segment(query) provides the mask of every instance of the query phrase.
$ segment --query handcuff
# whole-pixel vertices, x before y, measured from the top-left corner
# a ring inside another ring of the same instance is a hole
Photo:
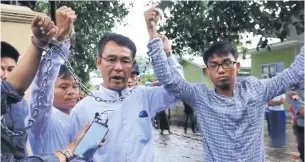
[[[32,34],[31,39],[32,44],[35,46],[35,47],[40,49],[44,51],[49,51],[53,46],[57,46],[58,47],[65,42],[65,40],[63,41],[58,41],[54,38],[47,42],[42,43],[41,40],[40,40],[34,36]]]

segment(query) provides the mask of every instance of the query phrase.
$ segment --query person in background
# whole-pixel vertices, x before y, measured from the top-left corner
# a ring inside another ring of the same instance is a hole
[[[14,141],[13,139],[14,145],[8,145],[11,141],[11,137],[8,135],[3,127],[1,127],[1,150],[2,152],[6,152],[13,153],[16,158],[21,158],[25,156],[26,152],[27,152],[26,147],[26,146],[22,144],[27,140],[27,135],[25,132],[25,120],[28,114],[28,105],[25,99],[23,97],[21,101],[11,105],[6,111],[6,113],[2,116],[6,123],[9,129],[15,132],[19,131],[23,132],[22,135],[18,136],[14,136]],[[18,51],[11,45],[5,42],[1,41],[1,69],[2,71],[1,76],[1,80],[5,81],[9,77],[16,66],[20,55]]]
[[[285,94],[284,94],[277,96],[268,102],[268,109],[269,111],[267,117],[269,131],[269,135],[271,139],[271,147],[281,147],[286,146],[287,141],[286,134],[286,112],[285,112],[283,104],[284,104],[286,99]]]
[[[268,108],[267,109],[267,117],[268,131],[271,141],[270,145],[272,146],[270,147],[282,147],[286,146],[287,142],[286,133],[286,114],[283,103],[284,104],[286,100],[286,98],[285,94],[280,94],[282,95],[277,96],[271,100],[267,103]],[[274,77],[276,75],[270,75],[270,78]]]
[[[137,82],[137,77],[139,74],[139,67],[136,61],[135,59],[133,65],[134,65],[134,69],[131,74],[130,78],[128,79],[128,83],[127,83],[129,88],[131,88],[135,86]]]
[[[187,133],[188,121],[190,118],[191,128],[193,133],[196,133],[195,126],[195,122],[194,111],[192,107],[188,104],[187,105],[186,101],[182,101],[184,106],[185,121],[184,124],[184,131],[185,135]]]
[[[300,159],[304,162],[304,79],[300,84],[292,88],[292,90],[287,93],[287,98],[288,102],[291,107],[290,113],[293,115],[293,130],[297,140],[298,150],[300,154]]]

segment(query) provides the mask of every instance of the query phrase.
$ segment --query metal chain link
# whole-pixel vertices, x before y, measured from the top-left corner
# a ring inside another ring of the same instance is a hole
[[[97,102],[114,103],[123,101],[126,97],[130,95],[139,83],[143,77],[146,70],[150,63],[151,59],[149,56],[145,64],[144,69],[140,75],[140,77],[138,78],[136,83],[134,87],[129,90],[128,91],[125,95],[123,95],[118,98],[114,100],[107,100],[103,99],[100,97],[96,96],[82,83],[80,78],[76,75],[70,63],[65,57],[63,54],[60,54],[65,61],[65,64],[66,66],[69,70],[71,74],[74,78],[76,82],[76,83],[80,85],[81,89],[83,89],[88,96],[95,98],[95,99]]]
[[[46,59],[46,65],[47,69],[45,73],[44,72],[44,77],[41,85],[41,89],[38,93],[38,95],[36,99],[36,101],[38,104],[34,109],[31,115],[31,117],[32,118],[28,119],[28,123],[26,127],[26,130],[30,129],[35,123],[35,120],[39,113],[39,107],[43,106],[42,105],[43,98],[45,93],[45,88],[48,82],[49,78],[50,71],[52,62],[51,58],[51,54],[53,53],[54,48],[56,48],[56,46],[54,46],[48,50],[44,56]],[[6,123],[4,118],[2,116],[1,123],[1,127],[4,128],[8,136],[20,136],[24,133],[21,131],[20,131],[17,133],[14,132],[9,129],[5,123]]]

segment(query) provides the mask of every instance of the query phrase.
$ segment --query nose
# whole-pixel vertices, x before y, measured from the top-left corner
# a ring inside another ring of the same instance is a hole
[[[10,73],[6,70],[0,70],[2,71],[1,74],[1,79],[6,80],[9,74]]]
[[[122,66],[119,60],[115,65],[114,70],[117,71],[122,71]]]
[[[219,65],[218,72],[217,70],[218,74],[224,74],[225,72],[224,67],[223,69],[222,65]]]
[[[68,87],[67,95],[72,96],[76,96],[76,95],[78,92],[78,90],[74,89],[76,88],[71,87],[69,89]]]

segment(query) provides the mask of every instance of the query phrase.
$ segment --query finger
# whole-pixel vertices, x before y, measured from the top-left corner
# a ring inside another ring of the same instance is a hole
[[[104,143],[106,140],[105,138],[104,138],[99,145],[99,147],[102,147]]]
[[[48,25],[51,20],[50,17],[46,16],[44,16],[44,20],[42,26],[40,27],[44,28],[41,30],[46,30]]]
[[[34,26],[38,25],[39,22],[41,18],[41,16],[37,15],[33,18],[32,22],[32,26]]]
[[[50,31],[54,26],[54,22],[53,21],[49,21],[49,22],[45,29],[45,31],[47,34],[49,30]]]
[[[61,11],[67,8],[67,6],[63,6],[59,8],[58,7],[57,11]]]
[[[51,21],[51,23],[49,24],[51,24],[49,29],[46,30],[48,36],[51,35],[55,35],[57,32],[58,28],[55,26],[53,21]]]

